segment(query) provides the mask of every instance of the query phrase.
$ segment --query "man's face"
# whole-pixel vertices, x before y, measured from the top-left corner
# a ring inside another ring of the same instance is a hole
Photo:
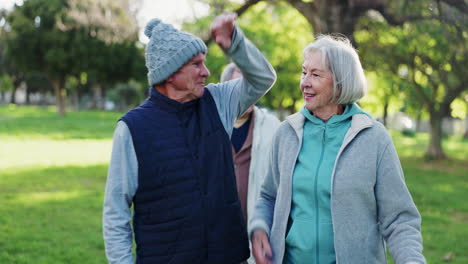
[[[169,94],[169,98],[177,101],[183,103],[199,98],[203,95],[206,78],[211,74],[204,63],[206,59],[204,53],[199,53],[190,60],[186,64],[170,77],[166,80],[170,88]]]

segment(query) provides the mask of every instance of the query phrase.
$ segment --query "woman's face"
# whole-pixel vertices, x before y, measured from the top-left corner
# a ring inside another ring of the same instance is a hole
[[[305,106],[309,111],[313,113],[326,111],[331,106],[335,106],[330,103],[333,93],[333,82],[332,73],[329,71],[327,66],[322,64],[322,53],[319,51],[312,51],[305,56],[302,71],[300,86],[305,102]]]

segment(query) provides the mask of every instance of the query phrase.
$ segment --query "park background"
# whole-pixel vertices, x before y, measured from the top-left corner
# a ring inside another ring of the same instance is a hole
[[[303,103],[299,87],[302,48],[318,33],[339,33],[351,39],[358,49],[369,84],[369,94],[358,104],[388,127],[401,159],[407,184],[421,213],[425,255],[429,263],[468,263],[468,138],[468,92],[467,88],[468,8],[466,1],[450,0],[263,0],[180,0],[176,1],[124,0],[26,0],[0,8],[0,263],[105,263],[101,224],[102,205],[113,130],[120,115],[143,101],[148,93],[144,55],[145,39],[141,29],[149,19],[157,16],[181,29],[200,36],[209,46],[207,65],[211,72],[209,82],[217,82],[224,67],[229,61],[210,39],[208,28],[214,16],[226,11],[236,11],[239,15],[238,23],[247,35],[262,51],[277,71],[278,79],[274,87],[259,103],[282,118],[299,109]]]

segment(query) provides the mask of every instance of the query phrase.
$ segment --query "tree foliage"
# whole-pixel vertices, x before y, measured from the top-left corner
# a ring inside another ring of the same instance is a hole
[[[67,78],[74,77],[79,78],[83,73],[87,75],[87,80],[92,83],[88,87],[103,87],[122,80],[127,80],[132,76],[138,75],[136,69],[143,59],[141,49],[136,46],[137,36],[137,29],[134,16],[128,9],[128,2],[123,0],[102,2],[89,0],[28,0],[21,6],[16,6],[7,18],[10,29],[8,33],[6,44],[6,54],[11,63],[25,72],[41,71],[49,80],[54,89],[59,113],[65,114],[65,98],[66,94],[65,85]]]
[[[246,16],[250,10],[263,3],[274,5],[278,3],[287,3],[301,14],[312,27],[309,32],[322,33],[340,33],[345,35],[357,45],[363,59],[365,68],[369,67],[377,86],[372,95],[383,105],[382,112],[387,113],[391,102],[404,101],[403,108],[420,117],[420,109],[424,109],[430,117],[431,129],[431,141],[426,156],[433,159],[445,158],[441,143],[441,118],[449,115],[451,103],[465,91],[466,76],[463,72],[466,64],[467,15],[468,11],[467,5],[464,1],[444,0],[400,0],[396,1],[386,0],[317,0],[251,1],[247,0],[237,4],[236,10],[249,10],[242,17]],[[279,64],[273,63],[279,75],[279,83],[284,77],[281,72],[292,68],[283,69]],[[273,35],[278,22],[282,27],[287,20],[270,21]],[[269,101],[284,100],[284,94],[270,94],[276,98],[265,98]],[[298,28],[294,28],[291,34],[300,35]],[[220,2],[204,0],[211,3]],[[248,24],[247,28],[255,26]],[[259,47],[264,48],[261,42]],[[291,51],[295,49],[292,44]]]
[[[392,27],[386,21],[375,14],[370,14],[367,18],[362,20],[361,29],[355,33],[360,49],[365,52],[364,61],[388,79],[398,83],[398,87],[403,87],[398,92],[404,94],[407,109],[416,112],[426,111],[429,115],[431,128],[431,140],[426,154],[427,158],[444,158],[445,154],[442,149],[441,143],[442,133],[442,118],[451,116],[451,105],[466,89],[468,77],[465,73],[468,42],[468,19],[453,19],[458,16],[462,18],[467,16],[454,7],[441,3],[431,6],[430,2],[426,9],[416,11],[416,6],[408,6],[415,16],[431,18],[404,23],[401,27]],[[422,1],[418,7],[425,6]]]

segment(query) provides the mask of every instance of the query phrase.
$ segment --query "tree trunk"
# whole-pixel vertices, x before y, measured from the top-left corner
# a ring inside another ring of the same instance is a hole
[[[106,104],[105,106],[106,102],[106,94],[107,90],[105,85],[102,85],[101,88],[101,99],[100,103],[101,102],[98,109],[103,110],[105,110]],[[129,105],[131,105],[130,103]]]
[[[354,45],[355,45],[353,34],[358,20],[361,15],[368,10],[374,7],[374,3],[361,3],[356,1],[328,0],[305,2],[297,0],[287,0],[290,4],[302,14],[313,27],[314,34],[324,33],[322,34],[338,33],[342,34],[349,38]]]
[[[422,116],[421,111],[418,111],[418,113],[416,119],[416,123],[415,130],[416,132],[420,132],[421,128],[421,120]]]
[[[51,79],[50,83],[51,83],[54,89],[56,99],[57,113],[61,116],[65,116],[66,112],[65,105],[65,97],[64,82],[63,78],[59,78],[61,79]]]
[[[93,86],[92,84],[93,97],[91,109],[102,109],[102,104],[103,106],[102,99],[102,91],[103,93],[101,86],[97,85],[99,84],[94,84]]]
[[[388,113],[389,103],[389,99],[387,98],[386,97],[383,105],[383,124],[386,128],[387,124]]]
[[[465,129],[464,138],[467,139],[468,139],[468,112],[465,119]]]
[[[23,80],[22,74],[17,74],[13,79],[13,87],[11,95],[10,102],[12,104],[16,104],[16,91],[19,86],[20,86]]]
[[[445,159],[446,157],[445,153],[443,152],[442,145],[442,117],[443,116],[438,113],[431,112],[430,115],[430,140],[428,148],[426,152],[426,158],[430,160],[436,160]]]
[[[13,104],[17,103],[16,102],[16,93],[17,87],[18,86],[14,85],[12,90],[11,91],[10,103]]]
[[[26,100],[25,104],[28,105],[30,105],[30,91],[29,87],[26,86]]]
[[[72,92],[72,97],[73,107],[74,111],[79,111],[79,95],[77,91],[76,90]]]

